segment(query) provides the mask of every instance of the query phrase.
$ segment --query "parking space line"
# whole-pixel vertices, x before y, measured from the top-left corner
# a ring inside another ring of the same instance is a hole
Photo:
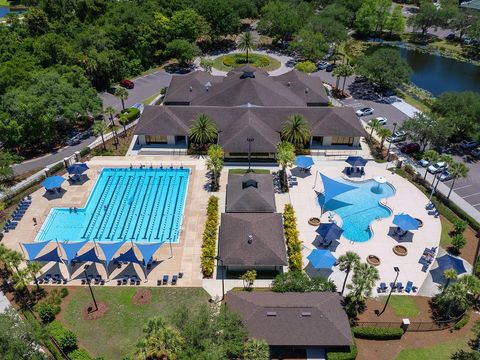
[[[464,196],[463,197],[464,199],[468,197],[480,194],[480,192],[475,193],[471,194]]]
[[[468,185],[462,186],[452,189],[455,191],[459,189],[461,189],[472,186],[474,185],[470,184]]]

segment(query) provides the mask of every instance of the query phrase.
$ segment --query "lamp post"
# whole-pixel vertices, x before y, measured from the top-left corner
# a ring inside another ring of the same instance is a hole
[[[217,256],[214,258],[218,261],[216,262],[220,262],[221,266],[222,286],[222,299],[219,301],[223,301],[225,297],[225,293],[224,278],[224,265],[223,260],[219,257],[221,256]]]
[[[390,152],[391,144],[392,144],[390,140],[387,152],[387,164],[389,161]],[[394,134],[396,129],[397,124],[396,122],[393,123],[393,128],[392,134],[393,136],[393,132]]]
[[[399,274],[400,271],[398,267],[394,267],[394,270],[396,273],[395,279],[391,287],[390,286],[390,291],[384,306],[381,312],[377,313],[377,316],[381,316],[384,312],[385,311],[394,288],[396,285],[396,284]]]
[[[251,144],[254,140],[254,138],[248,138],[245,140],[247,140],[249,145],[248,148],[248,168],[247,172],[250,172],[251,170]]]
[[[95,298],[94,295],[90,282],[88,278],[88,275],[86,270],[89,268],[89,265],[85,265],[84,268],[84,272],[86,280],[87,283],[95,306],[95,311],[99,310],[98,309],[98,306]]]

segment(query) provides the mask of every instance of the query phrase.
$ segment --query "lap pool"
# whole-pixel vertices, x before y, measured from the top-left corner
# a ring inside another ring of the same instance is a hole
[[[36,241],[58,240],[63,241],[114,241],[127,240],[135,242],[167,242],[178,243],[181,226],[190,169],[151,169],[105,168],[100,174],[85,207],[79,209],[75,212],[68,208],[56,208],[52,209],[37,236]]]
[[[389,217],[392,211],[378,202],[382,199],[393,196],[395,192],[393,186],[387,183],[379,184],[373,180],[369,180],[362,182],[351,182],[343,180],[337,180],[347,184],[356,186],[356,189],[346,192],[337,196],[326,204],[324,211],[332,211],[339,215],[342,219],[342,228],[344,231],[343,236],[348,239],[355,242],[364,242],[368,240],[372,237],[372,232],[370,228],[370,224],[377,219]],[[319,204],[323,206],[323,195],[319,195]]]

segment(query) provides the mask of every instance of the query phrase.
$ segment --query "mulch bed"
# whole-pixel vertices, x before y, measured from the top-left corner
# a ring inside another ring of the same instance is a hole
[[[84,308],[84,319],[87,320],[95,320],[101,318],[108,311],[108,307],[106,303],[97,301],[98,309],[99,310],[95,310],[95,305],[92,303],[88,304],[88,306]]]
[[[133,304],[138,305],[142,305],[150,303],[151,301],[152,294],[150,290],[144,289],[140,289],[136,291],[133,297]]]
[[[388,306],[383,314],[379,317],[376,315],[375,310],[382,310],[384,305],[383,301],[372,299],[368,299],[366,302],[365,311],[358,316],[359,321],[372,322],[397,322],[401,324],[402,318],[397,316],[392,309]],[[432,321],[432,315],[429,303],[430,298],[426,297],[417,296],[413,297],[416,304],[420,311],[419,315],[411,318],[411,320],[416,321],[423,321],[428,322]]]
[[[476,236],[475,232],[472,228],[468,227],[463,234],[467,242],[464,248],[461,249],[460,256],[464,259],[469,263],[473,265],[475,258],[476,251],[479,239]]]

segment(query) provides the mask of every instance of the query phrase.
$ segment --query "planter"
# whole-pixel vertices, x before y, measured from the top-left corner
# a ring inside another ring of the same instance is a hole
[[[418,227],[420,228],[423,227],[423,221],[421,219],[417,218],[415,218],[418,222],[419,223]]]
[[[397,245],[392,248],[392,249],[395,254],[399,256],[406,256],[408,253],[408,251],[406,247],[402,245]]]
[[[318,217],[311,217],[310,219],[309,217],[308,224],[314,226],[319,226],[321,221],[320,220]]]
[[[367,259],[367,263],[373,266],[379,266],[381,262],[379,257],[375,255],[368,255],[366,261]]]

